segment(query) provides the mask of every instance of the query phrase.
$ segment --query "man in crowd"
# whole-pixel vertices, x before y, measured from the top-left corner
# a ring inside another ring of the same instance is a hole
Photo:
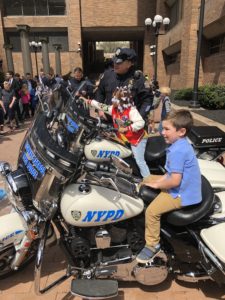
[[[14,103],[14,107],[16,123],[16,128],[19,128],[19,121],[23,120],[22,119],[21,113],[19,105],[19,101],[20,97],[19,95],[19,91],[21,87],[20,83],[14,76],[14,72],[12,71],[8,71],[6,74],[6,82],[7,80],[10,84],[10,91],[13,91],[16,98],[15,102]]]
[[[84,78],[83,71],[80,67],[76,67],[74,70],[74,72],[73,76],[69,81],[70,87],[74,94],[81,95],[87,98],[88,97],[92,98],[93,96],[93,91],[94,85],[88,79]]]

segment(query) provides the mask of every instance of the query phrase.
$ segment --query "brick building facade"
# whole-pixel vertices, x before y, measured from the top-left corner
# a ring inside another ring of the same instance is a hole
[[[104,0],[47,0],[43,1],[25,0],[21,1],[7,0],[0,0],[0,57],[3,71],[7,71],[9,64],[9,56],[12,55],[13,66],[15,71],[21,74],[25,73],[21,45],[21,38],[18,29],[18,25],[27,25],[29,29],[27,35],[30,42],[33,40],[38,41],[44,37],[48,39],[48,48],[50,65],[56,69],[56,45],[60,45],[61,68],[63,75],[76,66],[82,66],[86,74],[102,72],[103,62],[103,52],[96,50],[96,41],[129,41],[131,46],[135,49],[139,56],[138,67],[151,77],[154,72],[154,56],[150,56],[150,50],[149,46],[155,44],[155,37],[153,27],[147,29],[143,22],[149,17],[153,19],[154,15],[159,14],[172,20],[169,29],[165,32],[161,29],[160,33],[166,33],[158,36],[158,53],[157,57],[158,67],[158,78],[161,85],[168,85],[173,89],[193,86],[197,43],[197,35],[200,0]],[[208,83],[225,83],[225,0],[205,0],[205,12],[199,84]],[[37,72],[36,68],[35,53],[31,51],[30,56],[32,67],[31,71],[35,76]],[[38,69],[43,66],[43,54],[40,49],[36,53]]]

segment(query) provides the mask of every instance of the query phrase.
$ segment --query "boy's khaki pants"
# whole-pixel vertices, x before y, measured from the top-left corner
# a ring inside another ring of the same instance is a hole
[[[168,192],[164,191],[162,191],[153,201],[147,208],[145,214],[145,234],[146,246],[153,247],[160,243],[160,221],[161,215],[168,212],[173,210],[180,209],[181,207],[181,199],[178,197],[174,199]],[[153,181],[162,176],[152,175],[151,175],[149,180],[145,179],[143,183],[146,181],[149,182],[153,180]]]

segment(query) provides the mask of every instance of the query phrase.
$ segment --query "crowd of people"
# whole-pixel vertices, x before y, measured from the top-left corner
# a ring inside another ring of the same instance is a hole
[[[133,49],[125,48],[118,48],[115,54],[114,60],[110,59],[106,59],[105,72],[98,77],[94,82],[85,77],[81,68],[77,67],[71,72],[63,76],[54,75],[52,67],[47,75],[42,68],[38,75],[33,77],[28,73],[22,76],[9,70],[5,75],[5,80],[0,87],[0,133],[4,132],[5,125],[8,125],[11,131],[19,128],[24,121],[34,116],[38,102],[38,98],[36,94],[36,89],[38,85],[45,85],[50,86],[54,83],[62,83],[67,86],[76,93],[91,99],[95,99],[101,103],[111,104],[112,95],[118,87],[126,87],[132,92],[132,102],[139,112],[145,122],[145,127],[149,133],[155,133],[154,115],[154,111],[162,102],[162,120],[170,108],[170,100],[169,102],[170,89],[166,87],[159,88],[158,82],[153,80],[149,81],[148,78],[144,77],[142,72],[135,70],[136,53]],[[111,119],[103,114],[100,116]],[[161,124],[158,131],[161,132]]]
[[[0,85],[0,132],[1,134],[5,132],[5,127],[9,127],[11,132],[13,132],[23,124],[25,120],[31,119],[35,114],[39,99],[36,92],[38,86],[46,86],[51,87],[55,84],[62,83],[70,86],[71,90],[79,92],[79,88],[82,87],[81,91],[83,95],[93,96],[94,85],[89,81],[84,78],[82,69],[78,67],[74,69],[73,76],[70,71],[67,77],[55,75],[52,67],[47,75],[44,73],[43,69],[41,69],[38,76],[32,77],[31,73],[26,73],[25,76],[20,76],[20,74],[9,71],[6,72],[4,81]],[[84,85],[80,86],[83,81],[85,81]]]
[[[4,130],[4,126],[8,125],[11,131],[20,128],[21,123],[25,120],[30,118],[34,115],[37,104],[37,98],[35,94],[38,81],[37,82],[37,78],[32,79],[31,74],[27,72],[23,78],[20,77],[20,74],[16,73],[15,75],[13,71],[8,71],[5,75],[5,80],[0,88],[0,131],[3,132]]]

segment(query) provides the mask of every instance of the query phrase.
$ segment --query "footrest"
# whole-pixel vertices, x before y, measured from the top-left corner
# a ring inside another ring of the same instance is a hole
[[[73,279],[71,283],[71,293],[76,296],[79,296],[84,298],[97,299],[104,299],[113,297],[117,296],[118,292],[118,282],[113,280],[99,280],[77,279]]]

